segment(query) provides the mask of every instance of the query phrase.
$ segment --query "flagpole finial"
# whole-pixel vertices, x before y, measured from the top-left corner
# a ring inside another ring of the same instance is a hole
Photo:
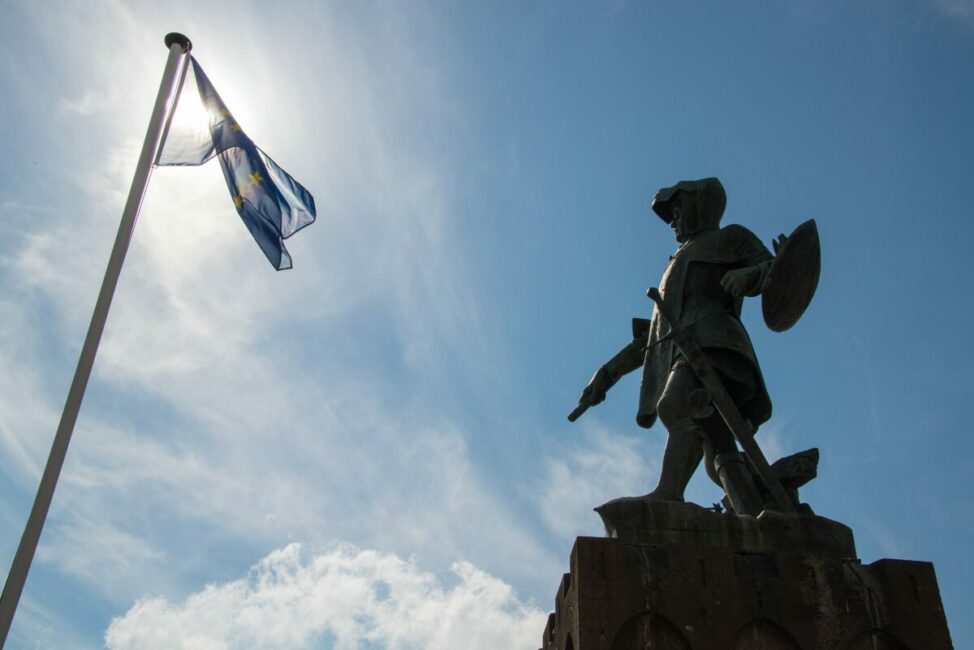
[[[184,35],[177,32],[172,32],[165,36],[164,41],[166,46],[171,49],[174,44],[178,44],[182,46],[183,52],[189,52],[192,48],[192,42]]]

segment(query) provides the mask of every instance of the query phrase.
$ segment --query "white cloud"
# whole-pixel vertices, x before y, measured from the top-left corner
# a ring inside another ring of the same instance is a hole
[[[261,650],[333,647],[337,650],[364,648],[451,650],[458,648],[493,650],[537,647],[547,614],[536,607],[521,602],[509,585],[465,562],[452,564],[452,585],[446,585],[433,574],[394,555],[342,545],[303,561],[297,543],[273,552],[251,569],[247,578],[221,584],[214,584],[178,603],[152,597],[141,599],[124,615],[112,621],[104,637],[110,650],[235,649]]]

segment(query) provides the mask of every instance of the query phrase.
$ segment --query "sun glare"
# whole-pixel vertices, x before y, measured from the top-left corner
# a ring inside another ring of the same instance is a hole
[[[171,130],[175,132],[184,133],[200,132],[207,135],[211,117],[208,110],[204,106],[198,94],[190,84],[196,84],[192,78],[188,78],[185,83],[183,91],[176,106],[171,125]]]
[[[259,141],[268,137],[263,129],[268,123],[273,124],[275,115],[279,114],[280,107],[260,95],[259,89],[265,87],[267,83],[255,82],[256,71],[248,71],[240,62],[215,60],[211,61],[200,59],[201,63],[216,90],[236,122],[249,137]]]

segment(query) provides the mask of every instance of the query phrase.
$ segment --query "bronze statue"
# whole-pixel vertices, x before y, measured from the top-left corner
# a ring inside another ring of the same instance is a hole
[[[668,431],[659,484],[644,499],[683,502],[686,485],[703,458],[707,475],[726,492],[725,504],[736,513],[756,515],[766,508],[792,512],[798,510],[797,487],[814,476],[818,450],[810,450],[769,465],[753,439],[753,432],[771,417],[771,403],[753,347],[740,318],[743,298],[764,293],[763,306],[765,321],[774,331],[783,331],[795,323],[809,303],[817,285],[820,263],[817,231],[813,220],[804,223],[789,238],[782,235],[773,242],[776,258],[752,232],[740,225],[719,226],[726,204],[726,193],[718,178],[707,178],[660,189],[652,201],[652,210],[673,229],[680,246],[671,257],[657,289],[648,292],[657,305],[651,320],[633,318],[633,340],[594,374],[569,419],[573,421],[589,407],[604,401],[607,391],[624,375],[643,366],[637,424],[650,429],[658,418]]]

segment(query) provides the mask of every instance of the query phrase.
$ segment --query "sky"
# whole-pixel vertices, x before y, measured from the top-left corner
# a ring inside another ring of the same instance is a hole
[[[236,216],[218,164],[154,171],[55,498],[7,645],[13,648],[536,649],[575,537],[603,534],[593,507],[618,496],[643,494],[655,486],[665,431],[635,426],[638,372],[615,385],[607,400],[571,425],[565,419],[592,373],[630,339],[630,319],[652,312],[644,291],[655,284],[677,243],[649,207],[654,191],[682,179],[719,176],[729,194],[724,223],[744,224],[766,243],[811,217],[817,220],[824,259],[818,291],[802,321],[784,334],[764,326],[757,298],[743,310],[775,407],[757,437],[770,459],[815,446],[822,452],[819,475],[801,494],[817,513],[853,527],[861,561],[895,558],[934,562],[955,647],[973,647],[974,521],[974,449],[966,407],[974,398],[971,197],[974,180],[974,4],[969,0],[713,2],[157,2],[0,0],[0,504],[0,567],[9,567],[37,487],[90,317],[166,59],[163,35],[180,30],[194,41],[194,54],[248,136],[315,195],[319,220],[287,242],[295,268],[275,273]],[[700,471],[688,488],[689,500],[708,506],[721,496]]]

